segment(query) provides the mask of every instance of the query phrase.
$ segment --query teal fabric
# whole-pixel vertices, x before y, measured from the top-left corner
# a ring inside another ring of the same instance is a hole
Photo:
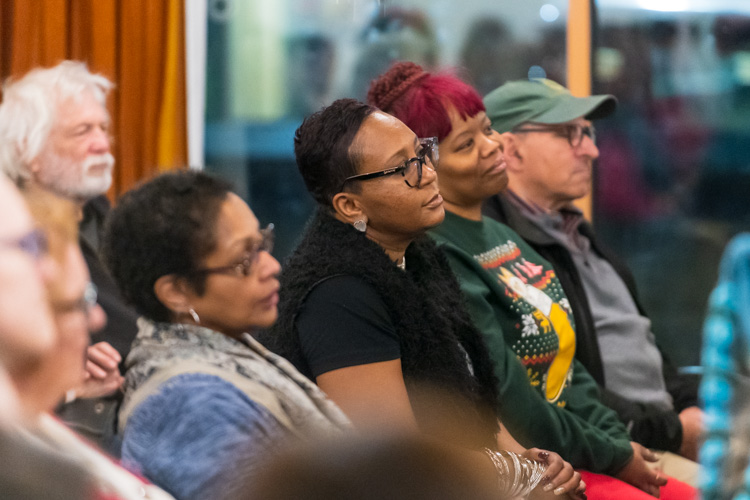
[[[705,323],[702,360],[704,374],[699,393],[705,413],[706,438],[700,452],[699,460],[703,467],[700,482],[703,498],[707,500],[722,499],[750,499],[750,466],[743,466],[748,460],[750,438],[748,420],[750,416],[750,328],[750,233],[738,236],[730,242],[721,261],[719,281],[710,298],[708,315]]]
[[[565,87],[551,80],[541,78],[537,79],[509,81],[491,92],[483,99],[487,115],[492,123],[492,128],[501,133],[507,132],[524,123],[529,122],[547,124],[560,124],[582,117],[589,119],[603,118],[615,112],[617,100],[613,95],[600,95],[584,97],[575,97]]]

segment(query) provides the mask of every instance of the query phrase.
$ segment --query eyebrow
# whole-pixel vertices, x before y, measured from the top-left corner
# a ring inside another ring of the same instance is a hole
[[[82,129],[86,129],[103,125],[109,128],[113,122],[109,119],[103,121],[91,120],[80,121],[73,123],[69,124],[65,126],[65,130],[69,133],[74,133]]]
[[[404,149],[401,149],[395,153],[390,157],[386,161],[387,165],[402,158],[408,159],[411,157],[407,154],[405,154]],[[420,144],[419,139],[415,134],[413,143],[415,151],[417,150]]]
[[[469,136],[469,137],[473,135],[473,131],[471,129],[467,129],[455,136],[451,142],[455,143],[460,142],[464,139],[465,136]]]
[[[242,238],[237,239],[230,243],[227,248],[232,252],[240,249],[241,247],[244,252],[247,248],[248,243],[252,244],[256,244],[262,241],[263,237],[259,230],[255,234]]]

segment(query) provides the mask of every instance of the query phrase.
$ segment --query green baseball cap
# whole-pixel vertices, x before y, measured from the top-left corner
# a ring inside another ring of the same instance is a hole
[[[489,93],[483,100],[487,115],[492,122],[492,128],[501,133],[506,132],[523,123],[530,122],[548,124],[564,123],[580,117],[595,119],[606,117],[614,112],[617,104],[616,98],[611,95],[598,95],[586,97],[575,97],[566,88],[554,81],[542,78],[538,79],[510,81]]]

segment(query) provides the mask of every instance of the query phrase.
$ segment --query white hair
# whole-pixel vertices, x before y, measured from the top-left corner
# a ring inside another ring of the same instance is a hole
[[[60,103],[71,98],[76,99],[86,91],[91,92],[97,101],[105,107],[107,95],[113,86],[112,82],[102,75],[91,73],[83,62],[66,60],[51,68],[36,68],[17,81],[7,80],[3,88],[3,100],[0,106],[0,169],[18,184],[30,178],[29,165],[41,152],[53,126]]]

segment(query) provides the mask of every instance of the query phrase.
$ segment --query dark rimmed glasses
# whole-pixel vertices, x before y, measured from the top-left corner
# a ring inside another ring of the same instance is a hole
[[[260,230],[261,236],[261,241],[255,243],[252,248],[245,253],[240,261],[229,265],[211,268],[199,268],[192,273],[201,275],[216,274],[225,274],[240,277],[246,277],[250,275],[258,259],[261,252],[272,253],[274,242],[274,224],[270,223],[267,227]]]
[[[579,147],[583,141],[583,137],[588,136],[595,144],[596,140],[596,135],[594,125],[567,124],[551,125],[532,124],[534,125],[520,126],[512,130],[511,133],[550,132],[555,133],[561,137],[565,137],[573,148]]]
[[[358,180],[362,181],[400,173],[404,178],[405,183],[412,188],[419,188],[421,184],[423,168],[428,159],[430,163],[428,166],[435,170],[438,164],[439,158],[438,141],[437,137],[419,138],[420,149],[417,156],[407,160],[403,163],[397,166],[379,171],[355,175],[349,177],[344,180],[344,184],[349,181]]]
[[[0,239],[0,245],[20,250],[32,257],[34,260],[38,260],[47,254],[49,247],[48,240],[43,230],[39,228],[36,228],[16,239]]]

